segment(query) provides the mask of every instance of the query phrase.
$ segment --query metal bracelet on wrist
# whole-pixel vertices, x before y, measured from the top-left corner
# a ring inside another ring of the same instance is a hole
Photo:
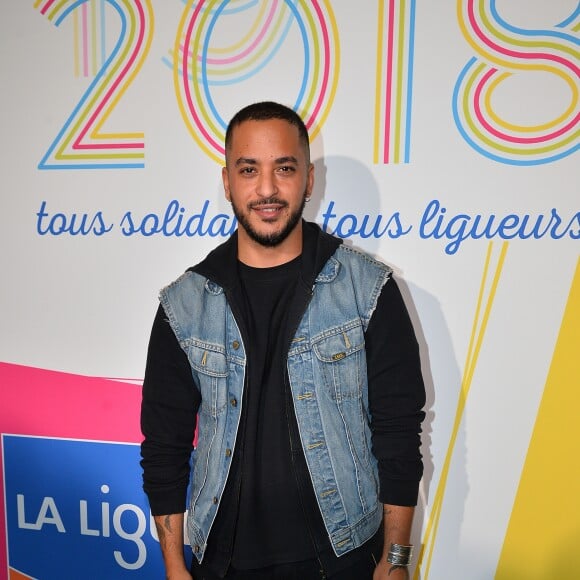
[[[413,546],[409,545],[391,544],[389,552],[387,556],[387,562],[397,566],[409,566],[411,559]]]

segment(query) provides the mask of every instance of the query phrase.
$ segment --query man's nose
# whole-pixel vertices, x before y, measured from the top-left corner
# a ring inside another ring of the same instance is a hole
[[[262,197],[270,197],[277,193],[277,188],[274,177],[270,172],[265,172],[260,175],[257,190],[257,194]]]

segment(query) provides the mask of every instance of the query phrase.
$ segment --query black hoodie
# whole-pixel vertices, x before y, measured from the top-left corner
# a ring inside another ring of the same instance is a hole
[[[415,336],[405,307],[395,281],[390,279],[383,289],[365,336],[369,382],[369,401],[372,418],[373,451],[379,462],[380,501],[396,505],[415,505],[422,468],[419,446],[419,434],[425,397]],[[189,478],[189,458],[200,395],[193,381],[188,361],[166,320],[163,310],[160,306],[152,329],[143,392],[142,427],[145,438],[142,448],[145,488],[154,515],[178,513],[184,510],[186,489]],[[338,559],[334,555],[319,512],[300,443],[286,372],[279,373],[281,399],[277,404],[284,406],[291,452],[278,460],[288,464],[288,485],[292,487],[289,497],[299,498],[294,507],[304,515],[304,529],[283,528],[289,539],[299,534],[311,541],[312,557],[318,557],[328,574],[352,564],[378,542],[372,542]],[[218,514],[210,535],[203,565],[218,577],[224,576],[231,560],[236,536],[247,542],[252,530],[236,531],[239,503],[245,440],[256,436],[245,429],[256,429],[256,422],[247,423],[247,405],[243,405],[238,437],[232,465]],[[288,314],[284,337],[285,352],[309,302],[315,278],[342,241],[321,231],[317,225],[303,221],[303,245],[294,296],[288,301]],[[190,269],[222,286],[247,346],[249,342],[243,289],[237,265],[237,233],[213,251],[200,264]],[[297,556],[304,557],[304,544]],[[271,564],[266,555],[262,566]],[[265,414],[277,409],[262,409]]]

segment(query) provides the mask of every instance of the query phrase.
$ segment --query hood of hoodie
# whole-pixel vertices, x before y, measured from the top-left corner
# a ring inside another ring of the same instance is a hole
[[[303,240],[303,246],[301,256],[301,278],[304,285],[311,288],[318,274],[328,260],[342,243],[342,240],[322,231],[317,224],[303,220],[302,224]],[[227,290],[233,288],[237,282],[237,263],[238,235],[237,231],[225,242],[210,252],[203,261],[189,269],[207,278]]]

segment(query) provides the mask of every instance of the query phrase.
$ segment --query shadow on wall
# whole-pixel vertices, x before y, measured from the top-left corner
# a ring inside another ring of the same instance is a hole
[[[412,542],[415,546],[415,564],[421,558],[423,570],[438,536],[444,536],[444,542],[449,551],[448,556],[453,556],[451,550],[459,550],[464,508],[469,490],[467,470],[466,435],[465,420],[461,423],[454,442],[452,458],[453,473],[449,472],[449,478],[442,482],[444,464],[448,445],[453,435],[454,414],[461,391],[461,374],[456,359],[448,327],[437,299],[422,289],[397,277],[399,285],[413,324],[419,345],[423,374],[426,390],[426,416],[423,424],[422,445],[424,468],[412,537]],[[433,461],[433,434],[440,447],[436,449],[438,464]],[[430,530],[429,536],[422,535],[422,530]],[[438,403],[438,412],[434,411],[436,399]],[[436,470],[438,479],[433,481]],[[437,377],[437,388],[433,377]],[[427,544],[421,546],[423,539]]]
[[[426,416],[423,424],[422,443],[424,471],[412,534],[412,543],[416,546],[414,562],[418,563],[425,529],[432,529],[421,559],[424,568],[439,531],[444,537],[445,545],[459,547],[461,526],[468,487],[466,464],[465,421],[461,422],[453,447],[453,472],[447,480],[440,484],[448,444],[452,438],[455,411],[461,391],[461,376],[447,324],[437,298],[420,288],[408,283],[396,274],[401,269],[388,262],[388,256],[377,255],[380,246],[389,233],[382,236],[354,237],[358,244],[347,238],[343,242],[356,248],[361,241],[360,249],[388,263],[395,271],[395,275],[412,321],[418,341],[426,390]],[[390,237],[397,237],[397,221],[392,219],[395,208],[389,209],[369,168],[361,162],[347,157],[331,156],[314,160],[315,172],[315,184],[311,202],[305,208],[304,217],[310,221],[315,221],[332,233],[339,222],[338,208],[357,217],[357,227],[361,228],[366,214],[366,232],[383,231],[389,222]],[[436,449],[438,459],[436,489],[431,489],[436,468],[432,450],[434,429],[440,449]],[[331,201],[337,209],[335,218],[330,218],[328,210]],[[441,512],[444,497],[453,498],[445,503],[444,518]],[[434,527],[430,519],[437,518],[441,525]],[[435,411],[436,395],[439,395],[437,417]],[[405,228],[404,224],[400,224],[399,234]],[[437,394],[434,377],[438,377]]]
[[[315,182],[312,200],[305,208],[304,216],[308,220],[317,222],[327,231],[343,238],[345,244],[353,246],[353,239],[359,241],[362,249],[371,255],[375,255],[381,243],[404,236],[410,231],[409,225],[405,224],[397,208],[389,207],[385,200],[385,196],[380,194],[377,182],[367,166],[360,162],[351,158],[338,156],[332,156],[314,160],[315,174]]]

